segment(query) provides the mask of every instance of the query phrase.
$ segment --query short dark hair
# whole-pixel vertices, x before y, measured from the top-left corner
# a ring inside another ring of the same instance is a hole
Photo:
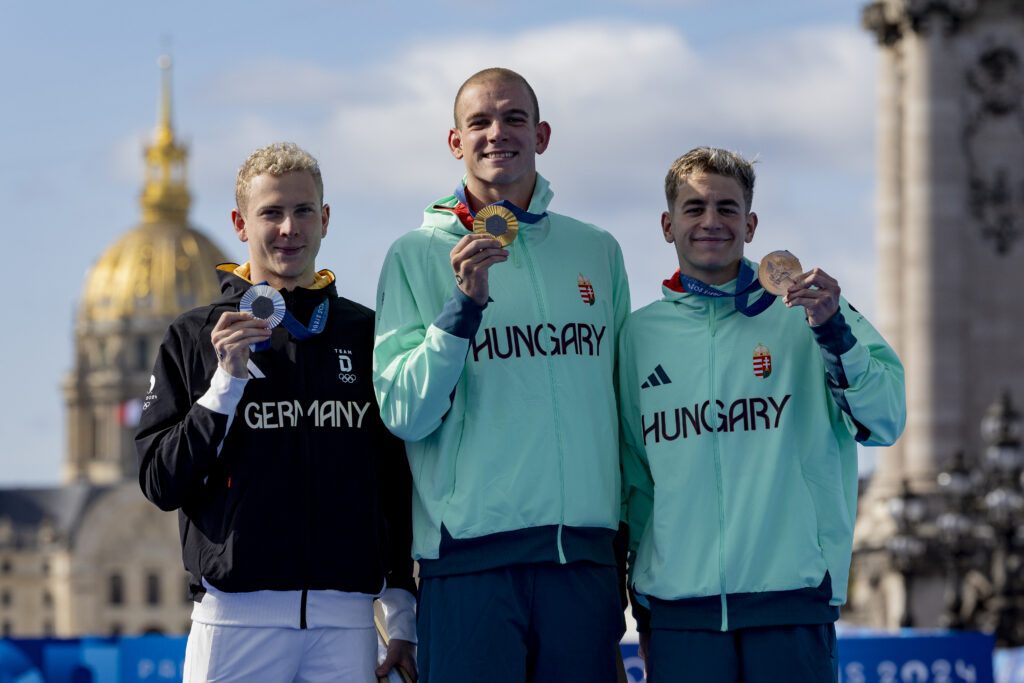
[[[468,78],[460,87],[455,97],[453,111],[455,127],[459,128],[458,111],[459,103],[464,91],[469,87],[483,83],[490,82],[515,83],[524,87],[528,94],[533,106],[534,124],[540,122],[538,99],[533,89],[524,77],[516,72],[506,68],[494,67],[479,71]]]
[[[691,176],[706,174],[718,175],[734,179],[742,188],[747,213],[751,210],[755,178],[753,162],[747,160],[737,153],[719,148],[707,147],[696,147],[674,161],[665,177],[665,192],[670,212],[678,196],[679,184]]]

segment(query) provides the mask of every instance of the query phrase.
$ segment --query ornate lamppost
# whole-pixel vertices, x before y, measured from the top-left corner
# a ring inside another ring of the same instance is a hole
[[[982,421],[982,436],[988,445],[985,452],[986,490],[981,494],[994,543],[991,564],[992,595],[988,607],[998,644],[1005,645],[1024,643],[1024,574],[1024,478],[1024,453],[1021,448],[1021,417],[1011,404],[1008,392],[1004,394],[989,409]]]
[[[950,628],[973,629],[994,633],[1000,646],[1024,645],[1024,492],[1024,453],[1021,442],[1021,416],[1013,406],[1008,393],[1004,393],[986,412],[981,425],[981,433],[985,446],[984,454],[973,469],[968,467],[963,453],[958,453],[951,467],[937,476],[938,491],[933,503],[940,511],[932,524],[922,523],[919,528],[933,528],[935,533],[922,535],[926,550],[934,548],[942,558],[946,575],[946,599],[944,624]]]
[[[895,570],[900,574],[903,580],[904,596],[900,626],[909,628],[914,625],[911,604],[914,576],[920,572],[929,548],[919,533],[919,528],[927,513],[927,501],[921,496],[911,490],[907,481],[903,480],[899,494],[890,498],[888,502],[889,512],[896,526],[896,533],[886,542],[886,550]]]

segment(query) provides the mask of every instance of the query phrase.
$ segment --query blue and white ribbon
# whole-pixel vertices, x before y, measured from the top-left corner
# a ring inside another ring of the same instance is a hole
[[[734,297],[736,310],[748,317],[754,317],[768,308],[777,296],[764,291],[756,301],[748,305],[748,299],[750,295],[763,287],[757,279],[754,271],[745,261],[741,261],[736,283],[736,293],[725,292],[694,278],[679,272],[680,282],[686,291],[697,295],[715,298],[723,298]]]
[[[239,311],[250,312],[256,317],[266,320],[271,328],[282,324],[296,340],[303,341],[319,334],[326,328],[329,308],[329,299],[325,298],[313,311],[308,325],[301,323],[286,307],[285,302],[280,292],[264,282],[253,286],[244,293],[239,304]],[[249,346],[252,351],[262,351],[270,348],[270,339]]]

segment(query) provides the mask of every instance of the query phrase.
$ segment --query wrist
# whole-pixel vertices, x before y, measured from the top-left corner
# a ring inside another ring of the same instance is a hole
[[[248,372],[247,363],[234,358],[226,358],[218,362],[218,367],[236,379],[248,379]]]

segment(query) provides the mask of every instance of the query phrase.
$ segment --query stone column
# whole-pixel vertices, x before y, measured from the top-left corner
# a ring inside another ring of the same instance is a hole
[[[902,156],[904,161],[902,182],[903,196],[902,350],[906,374],[908,415],[912,415],[902,439],[904,473],[916,491],[929,491],[935,487],[935,475],[960,445],[963,433],[965,370],[963,366],[963,226],[964,222],[963,153],[960,145],[962,72],[956,48],[957,8],[961,3],[931,0],[927,2],[908,2],[906,20],[909,29],[902,40],[904,67]]]
[[[902,312],[904,308],[904,291],[902,285],[903,233],[902,219],[902,151],[900,142],[902,121],[902,110],[900,92],[902,81],[902,61],[900,53],[900,27],[891,17],[885,2],[878,1],[865,8],[862,25],[876,37],[879,47],[877,75],[877,108],[875,150],[876,156],[876,250],[878,262],[877,280],[879,284],[878,329],[898,353],[903,356]],[[879,457],[871,483],[872,497],[886,496],[898,490],[903,474],[901,444],[896,444]]]

